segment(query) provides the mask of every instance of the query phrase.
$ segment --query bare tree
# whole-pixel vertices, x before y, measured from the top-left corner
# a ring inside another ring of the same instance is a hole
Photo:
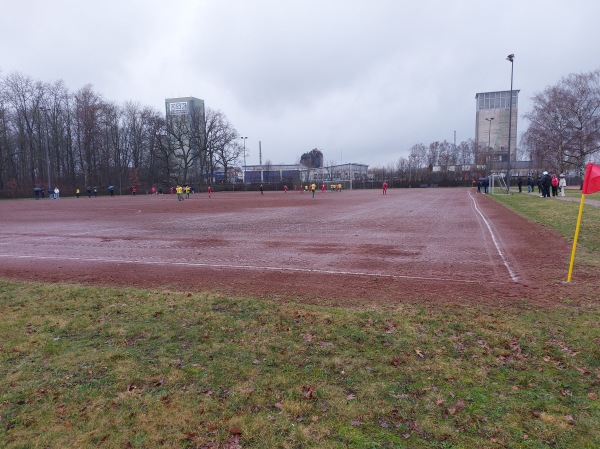
[[[395,170],[399,179],[403,181],[404,180],[408,179],[409,173],[409,162],[408,158],[400,157],[397,161],[395,165]]]
[[[572,74],[562,80],[556,85],[547,88],[533,97],[533,107],[531,112],[525,115],[531,123],[522,140],[529,150],[530,154],[537,157],[551,169],[562,172],[566,167],[571,166],[581,173],[586,162],[589,158],[600,150],[600,70],[585,74]]]
[[[75,94],[74,136],[79,165],[84,175],[84,183],[87,185],[96,184],[99,177],[99,153],[101,133],[100,122],[100,117],[102,112],[103,104],[101,97],[93,91],[91,85],[86,85]]]
[[[469,139],[469,140],[461,142],[457,147],[458,155],[458,162],[464,166],[468,166],[475,163],[475,142],[473,139]]]
[[[15,144],[12,157],[16,164],[16,178],[17,182],[26,180],[30,186],[35,185],[38,180],[44,178],[46,157],[44,157],[45,139],[42,108],[44,91],[43,84],[21,74],[15,73],[8,76],[4,83],[7,94],[7,100],[11,104],[13,113],[12,120],[14,128]]]
[[[203,153],[201,150],[203,143],[199,135],[203,128],[203,118],[196,110],[190,115],[185,114],[181,115],[169,115],[166,122],[166,129],[173,155],[177,164],[176,182],[186,184],[191,170],[195,163],[200,163],[200,171],[203,172]]]
[[[423,167],[427,166],[428,160],[428,149],[423,143],[419,143],[412,146],[410,150],[409,159],[409,181],[416,180],[422,180],[422,175]]]
[[[53,179],[59,180],[61,184],[76,185],[77,181],[76,157],[74,151],[72,134],[73,130],[73,96],[68,90],[61,80],[47,86],[46,107],[46,112],[48,139],[48,149],[50,160],[51,175]]]
[[[11,139],[13,134],[11,131],[11,122],[9,117],[10,111],[7,102],[7,95],[5,89],[4,84],[0,82],[0,192],[4,189],[13,168],[11,159],[12,159],[10,150],[12,146],[11,143]]]
[[[232,125],[224,113],[218,110],[207,108],[206,113],[205,143],[204,150],[206,161],[206,177],[208,181],[214,179],[214,172],[217,165],[222,167],[226,177],[230,166],[237,161],[243,156],[243,147],[236,142],[239,137],[238,131]]]

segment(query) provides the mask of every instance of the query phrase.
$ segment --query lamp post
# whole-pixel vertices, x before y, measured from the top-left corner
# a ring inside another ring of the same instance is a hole
[[[489,122],[488,139],[488,147],[486,153],[486,176],[490,175],[489,174],[489,161],[491,145],[491,124],[494,119],[494,117],[490,117],[492,118],[486,118],[485,120]]]
[[[46,112],[49,110],[45,107],[39,107],[44,116],[45,138],[45,149],[46,159],[47,171],[48,185],[48,189],[47,193],[50,194],[51,186],[50,162],[49,154],[48,141],[47,118]]]
[[[240,137],[243,141],[243,145],[244,161],[243,178],[243,182],[245,185],[245,180],[246,162],[246,154],[245,145],[246,139],[249,137]]]
[[[511,156],[510,152],[511,148],[511,142],[512,120],[512,114],[513,92],[513,76],[514,58],[514,54],[509,54],[506,59],[511,62],[511,81],[509,111],[509,123],[508,146],[507,177],[506,181],[507,195],[510,190],[510,160]]]

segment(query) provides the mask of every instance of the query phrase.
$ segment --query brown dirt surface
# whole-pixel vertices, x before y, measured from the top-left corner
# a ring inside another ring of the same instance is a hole
[[[0,201],[0,277],[22,280],[169,289],[180,291],[211,291],[229,295],[341,305],[381,305],[411,303],[514,305],[524,302],[543,306],[594,299],[598,285],[596,274],[585,267],[574,274],[575,281],[565,286],[572,245],[560,235],[523,219],[486,196],[476,194],[473,188],[388,190],[387,196],[375,189],[310,194],[291,191],[241,192],[197,193],[180,203],[175,195],[152,195]]]

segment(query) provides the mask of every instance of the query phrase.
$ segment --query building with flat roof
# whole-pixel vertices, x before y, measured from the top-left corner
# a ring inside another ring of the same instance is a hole
[[[247,182],[253,183],[260,182],[291,182],[324,181],[351,181],[364,180],[368,179],[368,165],[353,163],[335,165],[326,167],[312,168],[307,167],[303,164],[251,165],[246,165],[244,176]]]
[[[501,170],[507,168],[509,141],[509,122],[510,124],[510,160],[516,162],[518,109],[518,98],[519,90],[512,90],[512,111],[510,105],[511,91],[504,91],[477,93],[475,97],[476,101],[476,123],[475,142],[480,158],[476,163],[481,165],[485,164],[488,172],[492,170]]]
[[[204,119],[205,113],[204,100],[193,97],[180,97],[178,98],[171,98],[165,99],[166,115],[167,117],[180,116],[178,117],[184,116],[188,118],[200,116]]]

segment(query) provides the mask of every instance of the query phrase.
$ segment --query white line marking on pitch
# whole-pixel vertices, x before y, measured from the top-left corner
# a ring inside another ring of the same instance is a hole
[[[514,282],[518,282],[519,278],[514,272],[510,264],[503,253],[487,219],[477,206],[476,201],[469,190],[469,195],[474,205],[475,209],[479,214],[483,220],[490,234],[499,255],[508,271],[511,278]]]
[[[472,284],[481,284],[480,280],[471,280],[451,278],[420,276],[399,275],[389,274],[327,270],[304,268],[294,268],[262,266],[220,264],[213,264],[194,262],[155,261],[139,260],[129,260],[97,258],[69,257],[45,256],[37,256],[6,254],[0,254],[0,258],[36,259],[41,260],[78,261],[93,262],[135,264],[144,265],[173,265],[194,267],[213,268],[239,269],[246,270],[262,270],[284,272],[298,272],[322,274],[359,276],[400,279],[450,282]],[[502,282],[490,282],[494,284]]]

